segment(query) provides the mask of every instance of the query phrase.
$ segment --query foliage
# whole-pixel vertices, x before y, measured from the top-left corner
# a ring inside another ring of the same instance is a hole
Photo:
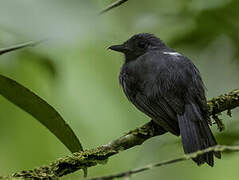
[[[239,4],[237,0],[197,1],[179,0],[166,1],[162,0],[138,1],[130,0],[122,6],[98,17],[97,12],[115,1],[93,1],[57,0],[49,1],[9,0],[0,3],[0,47],[6,47],[29,39],[34,40],[50,38],[48,42],[33,48],[4,55],[0,57],[0,74],[15,80],[37,94],[58,110],[80,138],[85,147],[90,148],[113,140],[119,135],[148,121],[148,118],[133,108],[123,95],[117,81],[117,77],[121,63],[116,60],[121,58],[105,50],[109,45],[121,42],[137,32],[149,32],[154,33],[173,47],[191,58],[199,68],[208,89],[208,96],[213,97],[227,92],[238,87],[238,59],[239,45],[238,32],[239,28],[237,20],[239,15]],[[0,97],[1,120],[0,133],[0,174],[7,174],[24,169],[31,169],[68,153],[52,135],[29,116]],[[107,166],[92,168],[89,173],[93,176],[123,171],[146,164],[182,154],[181,146],[176,143],[176,138],[169,135],[153,139],[138,148],[133,149],[112,159]],[[169,167],[162,168],[131,179],[158,179],[159,175],[163,179],[209,179],[237,179],[237,170],[238,154],[231,154],[216,162],[216,166],[212,169],[205,167],[200,168],[192,166],[192,162],[182,163]],[[220,144],[239,144],[236,140],[238,129],[236,125],[230,125],[238,121],[238,109],[232,112],[232,120],[227,122],[227,117],[220,117],[226,122],[225,127],[226,138],[220,134],[217,138]],[[78,179],[80,175],[76,174],[70,178]]]

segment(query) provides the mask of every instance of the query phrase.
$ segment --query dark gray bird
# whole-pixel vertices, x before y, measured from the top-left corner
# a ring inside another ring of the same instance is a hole
[[[201,150],[216,145],[217,143],[209,127],[210,120],[203,81],[198,70],[190,60],[181,54],[168,47],[158,38],[151,34],[143,33],[135,35],[121,45],[116,45],[109,47],[109,49],[123,53],[125,56],[125,61],[121,69],[119,80],[128,99],[141,111],[150,117],[160,126],[167,131],[177,136],[181,134],[183,147],[186,154]],[[213,154],[218,158],[222,157],[219,152],[209,152],[192,159],[199,165],[206,163],[212,167],[214,164]]]

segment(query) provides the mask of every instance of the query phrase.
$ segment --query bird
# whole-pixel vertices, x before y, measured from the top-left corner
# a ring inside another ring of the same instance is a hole
[[[146,33],[139,33],[141,34],[136,34],[122,44],[118,45],[113,45],[108,48],[111,50],[116,51],[124,54],[124,62],[121,68],[119,76],[119,82],[122,87],[124,93],[130,102],[139,110],[148,116],[160,127],[176,136],[181,136],[183,149],[185,154],[189,154],[201,150],[217,145],[216,140],[209,126],[211,124],[205,91],[205,86],[203,82],[199,71],[190,59],[170,48],[159,38],[152,34]],[[220,159],[221,155],[220,152],[211,151],[193,158],[193,161],[198,165],[206,163],[213,168],[214,162],[214,156]]]

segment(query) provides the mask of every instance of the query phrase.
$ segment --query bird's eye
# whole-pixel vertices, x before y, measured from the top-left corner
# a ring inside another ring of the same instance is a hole
[[[141,40],[138,44],[139,47],[141,48],[145,48],[146,47],[146,43],[142,41]]]

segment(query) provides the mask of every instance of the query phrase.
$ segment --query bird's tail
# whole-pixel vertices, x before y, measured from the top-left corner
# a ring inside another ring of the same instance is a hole
[[[192,103],[193,104],[186,104],[185,107],[185,111],[183,115],[178,115],[178,119],[181,137],[182,137],[182,141],[184,152],[187,154],[213,146],[215,146],[217,143],[209,127],[208,123],[206,119],[203,119],[203,117],[199,108],[197,105]],[[220,152],[209,152],[192,159],[199,165],[200,165],[206,162],[208,165],[213,166],[214,164],[214,160],[213,155],[214,155],[218,158],[222,157],[221,156]]]

